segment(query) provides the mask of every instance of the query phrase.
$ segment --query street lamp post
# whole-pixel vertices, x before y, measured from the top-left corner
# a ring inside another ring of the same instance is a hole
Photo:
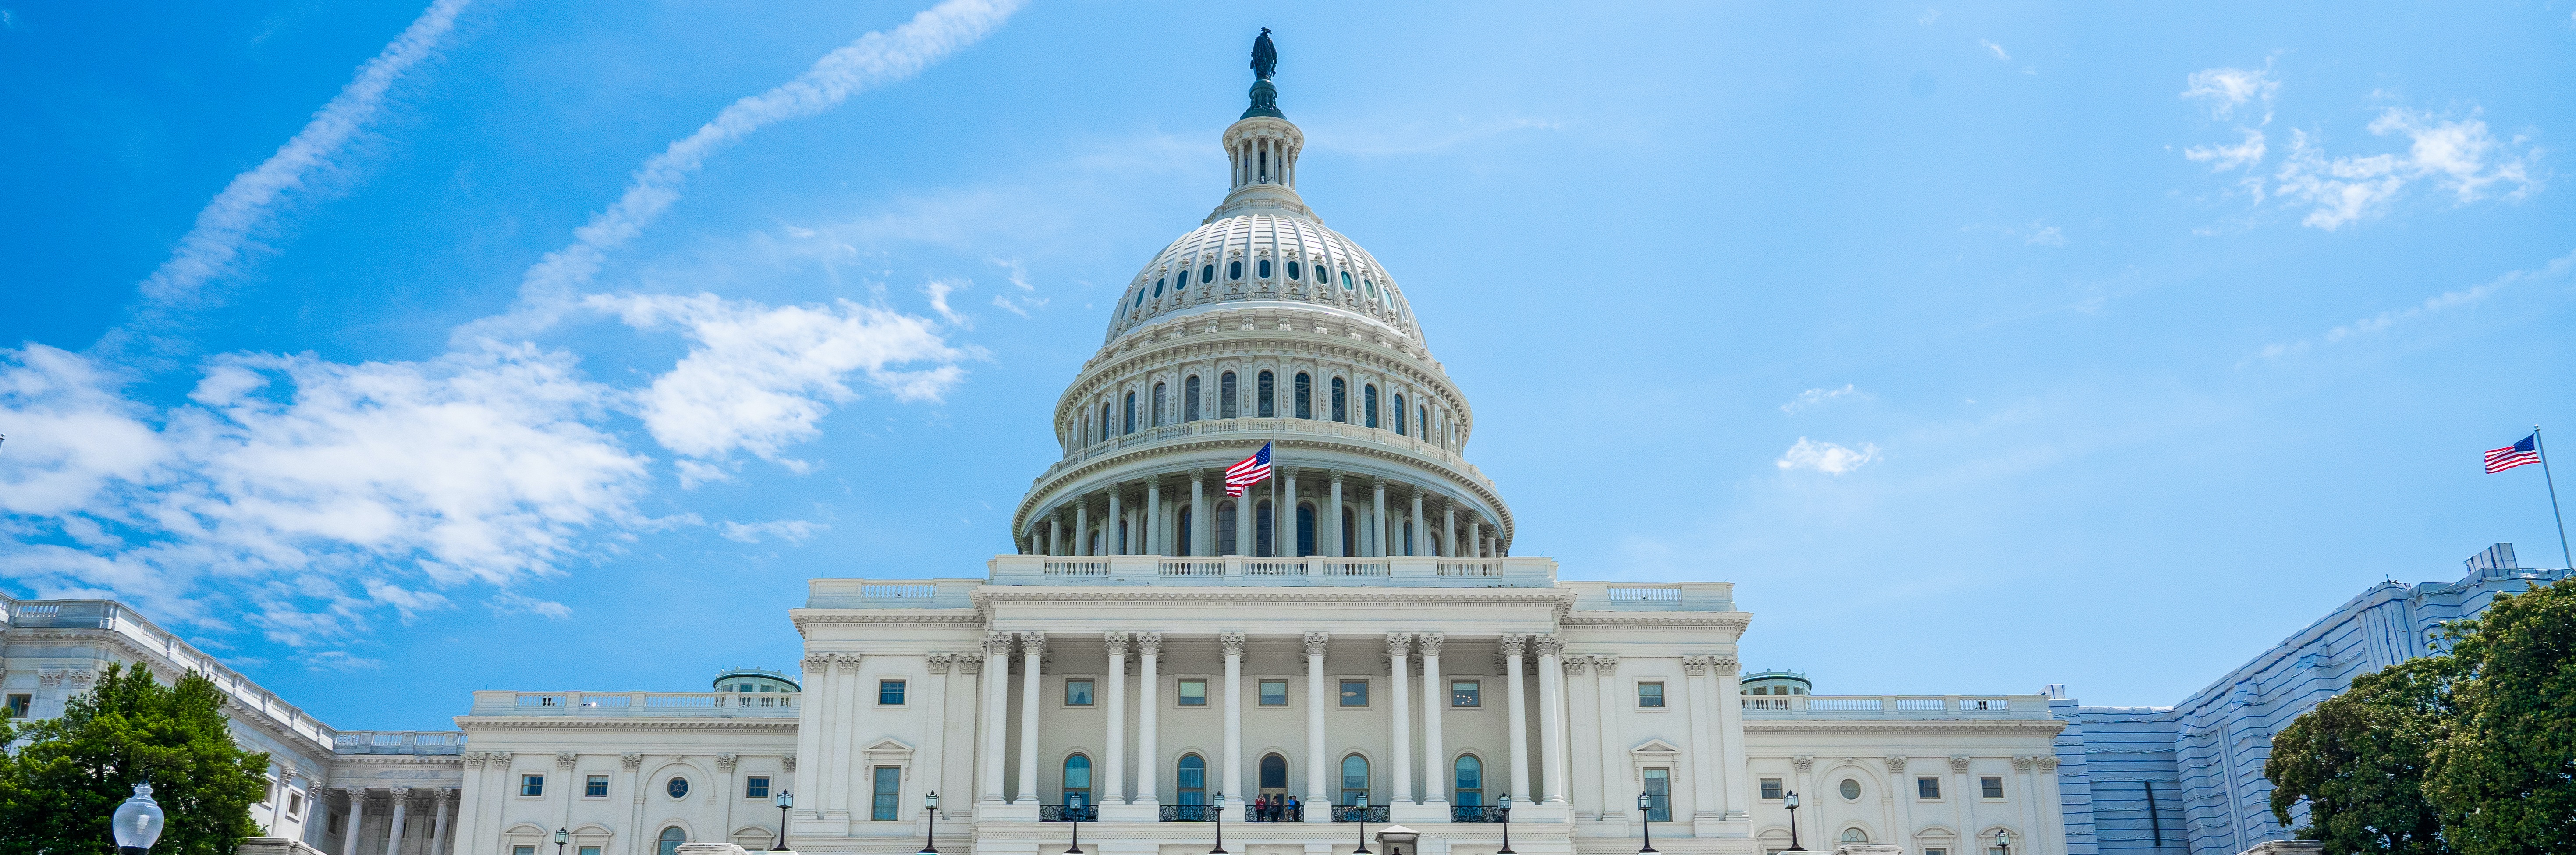
[[[1216,829],[1216,835],[1215,848],[1211,849],[1208,855],[1228,855],[1222,844],[1222,814],[1225,803],[1223,794],[1220,792],[1215,795],[1214,803],[1211,807],[1215,815]]]
[[[1799,844],[1798,827],[1795,820],[1795,812],[1799,805],[1799,796],[1793,791],[1789,791],[1784,796],[1784,802],[1789,812],[1789,823],[1792,834],[1791,845],[1787,851],[1807,851]]]
[[[2002,855],[2010,855],[2010,851],[2013,840],[2012,835],[2007,831],[1999,830],[1996,835],[1996,843]]]
[[[111,822],[114,841],[122,855],[144,855],[157,841],[164,829],[166,817],[163,811],[151,797],[152,788],[147,781],[133,786],[133,795],[117,807],[112,815]]]
[[[560,827],[553,835],[553,842],[558,846],[558,855],[561,855],[569,841],[569,834],[568,829]]]
[[[1373,855],[1367,847],[1366,819],[1367,815],[1367,805],[1363,804],[1350,814],[1356,819],[1359,831],[1359,844],[1351,855]]]
[[[935,827],[938,816],[939,795],[934,791],[925,794],[925,805],[929,815],[929,825],[926,832],[925,846],[919,851],[918,855],[938,855],[938,851],[935,847]]]
[[[792,792],[782,790],[773,799],[775,805],[781,812],[781,822],[778,834],[771,851],[782,852],[791,851],[786,845],[786,836],[789,819],[789,812],[795,802]]]
[[[1641,792],[1637,799],[1637,803],[1641,816],[1644,841],[1638,852],[1642,855],[1659,855],[1658,851],[1651,846],[1652,797],[1650,793]]]
[[[1501,797],[1500,802],[1503,808],[1503,829],[1501,846],[1494,855],[1517,855],[1510,845],[1509,833],[1511,799],[1507,791]]]

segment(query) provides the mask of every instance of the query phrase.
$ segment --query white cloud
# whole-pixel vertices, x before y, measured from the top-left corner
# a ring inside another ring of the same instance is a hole
[[[973,329],[971,319],[953,311],[947,297],[954,291],[971,287],[971,280],[934,279],[924,285],[923,292],[928,298],[934,311],[950,324],[968,330]]]
[[[2499,185],[2513,188],[2502,196],[2515,201],[2541,189],[2531,165],[2541,152],[2520,139],[2498,143],[2481,120],[2441,121],[2417,112],[2390,107],[2368,127],[2375,136],[2404,135],[2411,141],[2405,154],[2329,157],[2304,132],[2294,131],[2291,148],[2275,177],[2274,195],[2311,208],[2302,224],[2330,230],[2378,214],[2411,183],[2429,180],[2452,191],[2457,203],[2464,204],[2482,199]]]
[[[342,650],[327,650],[304,655],[298,658],[311,669],[317,671],[348,671],[371,670],[383,667],[382,660],[359,657]]]
[[[1019,0],[945,0],[889,32],[871,32],[817,60],[797,78],[762,93],[737,100],[693,134],[671,143],[665,151],[646,161],[619,200],[575,231],[575,243],[547,255],[523,275],[520,311],[460,328],[461,339],[543,327],[575,302],[574,295],[603,265],[607,252],[633,239],[679,198],[685,181],[710,157],[771,123],[820,114],[866,88],[906,79],[936,61],[975,42],[1003,23],[1021,5]]]
[[[2426,299],[2415,305],[2383,312],[2332,328],[2322,335],[2320,339],[2267,345],[2258,355],[2268,359],[2306,352],[2321,343],[2334,344],[2361,336],[2382,333],[2403,323],[2439,312],[2479,303],[2501,291],[2529,281],[2563,279],[2576,269],[2576,252],[2552,260],[2536,269],[2512,271],[2498,278],[2469,288],[2445,292]]]
[[[2011,58],[2002,46],[1992,41],[1980,39],[1979,44],[1991,52],[1999,60],[2008,62]]]
[[[1848,384],[1838,389],[1813,388],[1803,391],[1791,401],[1780,405],[1779,409],[1785,413],[1793,414],[1806,409],[1812,408],[1842,397],[1857,395],[1866,398],[1866,393],[1858,393],[1854,384]]]
[[[436,0],[366,64],[301,130],[260,165],[235,177],[200,213],[171,255],[142,282],[141,328],[122,328],[110,334],[111,347],[131,335],[149,334],[155,315],[166,310],[203,305],[199,288],[211,279],[230,273],[258,233],[274,220],[276,207],[291,193],[309,188],[310,182],[339,166],[334,161],[367,124],[381,113],[385,92],[417,64],[434,54],[470,0]]]
[[[2040,245],[2063,246],[2066,242],[2059,227],[2053,226],[2043,226],[2038,223],[2034,222],[2028,236],[2025,240],[2025,245]]]
[[[2259,101],[2264,111],[2263,123],[2267,125],[2272,116],[2271,108],[2280,86],[2280,82],[2269,77],[2271,66],[2268,61],[2263,69],[2211,68],[2192,73],[2187,79],[2187,87],[2180,97],[2206,101],[2211,115],[2218,118],[2230,118],[2236,109],[2250,103]]]
[[[1782,471],[1811,470],[1838,476],[1855,470],[1878,459],[1880,451],[1875,445],[1864,443],[1855,449],[1828,442],[1818,442],[1802,437],[1774,463]]]
[[[2266,154],[2266,137],[2262,131],[2252,128],[2240,128],[2245,137],[2242,143],[2235,145],[2197,146],[2186,149],[2184,153],[2187,160],[2212,163],[2212,172],[2221,172],[2239,168],[2249,168],[2260,164]]]
[[[641,330],[675,326],[696,343],[688,355],[638,396],[638,407],[648,430],[662,446],[691,457],[719,460],[738,448],[801,472],[806,464],[779,456],[785,446],[813,438],[830,405],[858,399],[844,380],[855,372],[901,401],[934,401],[964,376],[957,363],[976,354],[947,344],[931,320],[847,301],[826,305],[773,307],[701,294],[693,296],[659,295],[591,296],[586,305],[618,314],[625,323]],[[707,472],[683,471],[683,477],[705,479]]]
[[[804,520],[782,520],[750,524],[745,524],[728,521],[719,524],[719,532],[725,538],[744,543],[757,543],[763,535],[775,537],[793,544],[802,542],[828,526]]]
[[[1935,7],[1926,9],[1916,20],[1919,25],[1927,27],[1931,26],[1942,16],[1942,11]]]

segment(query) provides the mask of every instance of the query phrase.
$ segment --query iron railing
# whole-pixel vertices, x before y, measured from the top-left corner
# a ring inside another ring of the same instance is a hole
[[[1302,822],[1302,804],[1293,806],[1281,804],[1256,807],[1248,804],[1244,810],[1246,822]]]
[[[1509,821],[1510,808],[1505,806],[1452,806],[1450,821],[1460,823],[1500,823]]]
[[[1040,805],[1039,820],[1043,822],[1099,822],[1098,805],[1058,805]]]
[[[1390,809],[1388,805],[1350,805],[1332,807],[1332,822],[1357,822],[1390,823]]]
[[[1221,805],[1165,805],[1160,807],[1159,820],[1167,822],[1209,822],[1217,820]]]

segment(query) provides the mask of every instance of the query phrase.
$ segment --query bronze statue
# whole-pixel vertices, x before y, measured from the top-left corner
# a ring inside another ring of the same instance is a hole
[[[1252,52],[1251,67],[1255,72],[1257,79],[1268,80],[1274,76],[1278,58],[1278,53],[1270,37],[1270,30],[1264,26],[1257,38]]]

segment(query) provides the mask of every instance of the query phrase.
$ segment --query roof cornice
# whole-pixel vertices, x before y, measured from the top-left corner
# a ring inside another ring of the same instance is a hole
[[[674,730],[759,730],[792,731],[798,727],[798,718],[756,719],[726,718],[694,719],[668,718],[620,718],[598,719],[570,717],[480,717],[467,715],[454,718],[459,729],[468,733],[478,730],[530,730],[534,729],[611,730],[663,729]]]
[[[996,602],[1078,601],[1105,602],[1161,601],[1262,602],[1452,602],[1545,604],[1555,606],[1572,602],[1578,594],[1570,589],[1548,588],[1273,587],[1080,587],[988,586],[973,592],[972,599],[980,608]]]
[[[1791,720],[1765,719],[1746,719],[1743,729],[1748,733],[1787,733],[1810,732],[1843,733],[1892,732],[1927,732],[2055,735],[2065,729],[2065,722],[2055,719],[1947,720],[1795,719]]]

